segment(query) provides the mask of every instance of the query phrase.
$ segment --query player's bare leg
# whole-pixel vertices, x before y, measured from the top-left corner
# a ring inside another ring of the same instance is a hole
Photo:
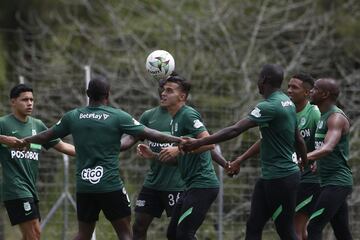
[[[307,238],[307,227],[308,219],[309,219],[307,215],[303,213],[296,213],[295,216],[294,221],[296,234],[298,239],[301,240],[306,240]]]
[[[78,221],[78,232],[74,240],[89,240],[92,238],[92,234],[93,234],[95,228],[96,222],[89,223],[81,222],[83,221]]]
[[[133,240],[146,240],[147,238],[147,232],[148,228],[152,221],[154,217],[148,214],[144,213],[135,213],[135,221],[133,227],[133,231],[134,237],[133,235]]]
[[[111,223],[113,227],[117,234],[119,240],[132,240],[132,231],[130,223],[131,219],[131,216],[128,216],[126,217],[111,221]]]
[[[20,229],[23,237],[23,240],[39,240],[40,238],[40,228],[39,219],[32,219],[34,220],[27,221],[19,224]]]

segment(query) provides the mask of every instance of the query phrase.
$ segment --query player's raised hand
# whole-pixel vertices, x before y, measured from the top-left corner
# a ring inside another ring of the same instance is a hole
[[[297,159],[298,163],[298,167],[299,167],[301,172],[305,171],[304,170],[305,164],[303,160],[302,162],[302,159],[300,157]]]
[[[159,156],[159,160],[162,162],[168,162],[172,160],[177,156],[180,154],[179,148],[177,147],[168,147],[161,150]]]
[[[228,162],[229,165],[226,167],[226,171],[227,175],[233,177],[233,176],[238,174],[240,170],[240,162],[235,160],[231,162]]]
[[[137,155],[143,158],[152,159],[150,158],[155,158],[156,156],[154,152],[152,152],[149,146],[145,144],[138,144],[137,149]]]
[[[183,137],[180,139],[182,139],[180,144],[180,148],[185,152],[191,152],[191,151],[196,149],[200,147],[199,140],[197,139],[192,138],[188,137]]]
[[[13,136],[5,136],[4,135],[2,143],[3,141],[3,143],[11,148],[22,149],[26,147],[27,145],[27,143],[21,139],[19,139]]]
[[[312,173],[315,173],[317,170],[317,164],[315,160],[314,162],[310,164],[310,168]]]

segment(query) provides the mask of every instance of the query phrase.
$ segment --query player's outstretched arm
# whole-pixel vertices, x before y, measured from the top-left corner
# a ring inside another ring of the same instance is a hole
[[[59,152],[63,153],[70,156],[74,156],[76,155],[75,148],[72,144],[66,143],[60,140],[59,143],[58,143],[52,147],[55,149]]]
[[[129,135],[126,134],[126,135],[121,138],[120,152],[121,151],[125,151],[129,149],[137,143],[139,139],[136,137]]]
[[[300,156],[301,160],[300,164],[301,169],[308,164],[307,151],[306,145],[304,140],[299,131],[297,127],[296,126],[295,133],[295,147],[297,155],[298,156]]]
[[[233,174],[237,174],[240,170],[240,166],[242,163],[243,162],[252,157],[260,153],[260,149],[261,139],[259,139],[249,148],[242,154],[235,159],[230,164],[229,172]]]
[[[195,149],[190,152],[192,153],[201,153],[209,150],[213,150],[215,148],[215,144],[209,144],[207,145],[203,145],[198,148]],[[211,135],[207,132],[209,131],[204,131],[200,133],[196,136],[196,139],[201,139],[209,136]],[[186,141],[186,138],[182,138],[185,139]]]
[[[242,133],[250,128],[257,126],[257,124],[253,121],[247,118],[244,118],[233,125],[225,128],[209,136],[199,139],[188,141],[184,141],[184,143],[182,143],[182,149],[187,152],[198,148],[202,146],[207,145],[219,143],[233,138],[236,137]]]
[[[21,146],[25,143],[22,140],[17,138],[13,136],[0,135],[0,144],[3,144],[8,146],[12,148],[14,148],[23,147]]]
[[[339,113],[333,113],[329,118],[327,122],[328,131],[327,132],[324,140],[324,144],[319,148],[307,154],[308,160],[310,160],[314,161],[319,159],[327,155],[333,151],[335,147],[339,142],[343,134],[347,132],[349,128],[349,123],[348,119],[341,114]]]
[[[23,140],[27,143],[29,144],[30,143],[44,144],[50,141],[51,140],[58,138],[58,136],[55,136],[55,135],[54,131],[50,128],[36,135],[24,138]]]
[[[212,160],[225,169],[227,168],[228,164],[228,163],[224,157],[223,156],[221,152],[220,146],[218,145],[216,145],[214,149],[211,150],[211,154]]]
[[[181,142],[181,138],[170,135],[164,134],[156,130],[149,128],[145,127],[143,133],[137,136],[137,137],[150,140],[153,141],[163,143],[179,143]]]

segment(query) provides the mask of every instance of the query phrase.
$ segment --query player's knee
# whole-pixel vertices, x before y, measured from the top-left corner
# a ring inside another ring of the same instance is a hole
[[[144,225],[137,221],[136,220],[133,226],[133,230],[134,238],[141,236],[145,236],[147,231],[147,226]]]

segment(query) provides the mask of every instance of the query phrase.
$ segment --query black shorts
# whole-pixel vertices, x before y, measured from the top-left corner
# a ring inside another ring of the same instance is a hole
[[[40,215],[38,203],[38,200],[34,200],[34,198],[23,198],[21,199],[17,199],[5,201],[4,202],[10,221],[12,225],[16,225],[25,222],[35,219],[39,219],[40,222]]]
[[[309,216],[313,213],[316,202],[318,197],[320,193],[320,184],[318,183],[300,183],[297,194],[297,199],[295,212],[300,213],[304,213],[308,215]]]
[[[160,218],[164,210],[166,211],[167,217],[170,217],[174,206],[177,201],[180,197],[182,191],[160,191],[152,189],[146,187],[142,187],[136,202],[135,212],[146,213],[150,215],[155,217]]]
[[[181,196],[179,200],[176,204],[172,214],[170,222],[168,227],[167,234],[168,239],[196,239],[195,236],[196,232],[203,222],[210,207],[215,200],[218,194],[220,188],[201,188],[197,189],[193,188],[185,191]]]
[[[102,210],[106,218],[111,221],[132,215],[131,214],[130,201],[125,189],[124,189],[112,192],[100,193],[77,193],[76,196],[77,210],[77,214],[78,220],[86,223],[90,223],[94,222],[98,220],[100,211]]]

